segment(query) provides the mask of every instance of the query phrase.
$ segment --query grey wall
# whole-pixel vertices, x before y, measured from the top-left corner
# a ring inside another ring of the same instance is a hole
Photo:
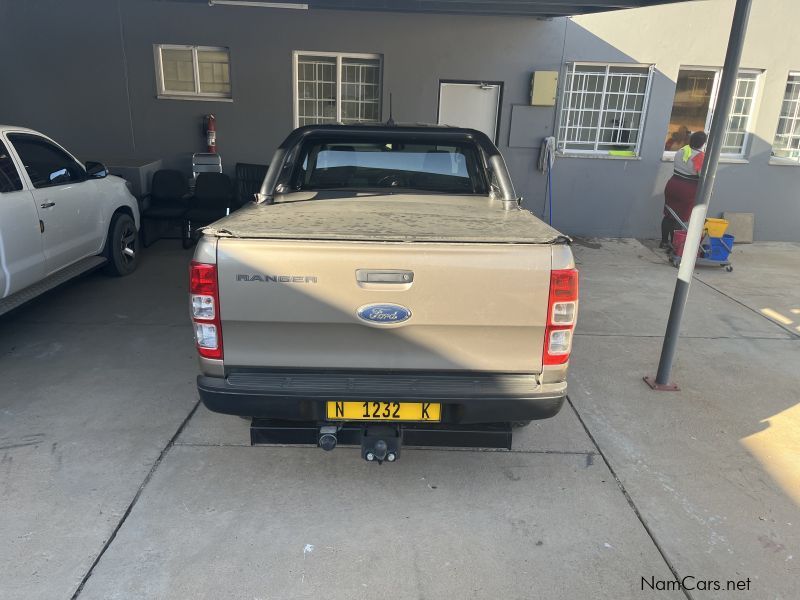
[[[384,57],[384,118],[388,117],[388,94],[393,93],[394,116],[397,121],[436,122],[438,79],[499,80],[504,82],[500,140],[518,190],[531,210],[540,215],[544,204],[545,178],[536,171],[538,148],[508,147],[510,129],[515,128],[515,140],[529,139],[528,147],[553,132],[555,109],[518,106],[512,123],[512,105],[526,105],[533,70],[559,70],[565,59],[656,62],[657,67],[640,161],[558,158],[554,174],[554,225],[573,235],[632,236],[654,237],[658,230],[663,187],[670,169],[661,156],[677,71],[668,75],[659,68],[676,37],[666,28],[661,46],[636,57],[620,48],[633,45],[626,39],[616,44],[607,40],[616,29],[613,21],[534,20],[529,18],[322,11],[292,11],[148,0],[40,0],[34,3],[0,0],[0,52],[17,59],[4,61],[0,99],[0,121],[43,130],[85,159],[156,158],[188,170],[190,153],[204,150],[202,116],[212,111],[217,117],[219,151],[228,170],[237,162],[267,163],[275,147],[292,128],[292,50],[382,53]],[[750,165],[724,165],[711,211],[740,210],[755,211],[758,239],[799,239],[800,210],[795,190],[800,172],[792,167],[767,167],[768,144],[754,142]],[[230,47],[234,102],[217,102],[157,99],[152,45],[159,42]],[[635,17],[639,10],[618,15],[626,30],[636,29]],[[772,101],[779,104],[782,92],[776,84]],[[698,57],[682,64],[709,64]],[[769,206],[762,202],[769,189]]]
[[[0,94],[0,120],[43,130],[84,157],[111,157],[164,158],[166,163],[188,165],[190,152],[203,151],[202,116],[212,111],[217,118],[219,152],[228,168],[239,162],[268,162],[275,147],[292,128],[292,50],[307,50],[381,53],[384,57],[384,118],[388,117],[388,94],[392,93],[396,121],[436,122],[439,79],[504,80],[504,104],[502,108],[501,141],[507,141],[512,103],[526,102],[531,71],[554,68],[560,63],[565,21],[539,21],[528,18],[350,12],[276,10],[179,2],[84,0],[45,0],[34,3],[3,3],[1,45],[24,60],[9,63],[2,76],[13,83],[13,95]],[[234,103],[157,99],[152,47],[158,43],[191,44],[230,47]],[[508,159],[520,183],[526,182],[537,158],[535,150],[515,151]],[[538,137],[552,133],[553,109],[536,109]]]

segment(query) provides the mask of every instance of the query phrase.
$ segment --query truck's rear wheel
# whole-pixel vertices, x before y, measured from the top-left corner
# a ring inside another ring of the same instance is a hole
[[[128,213],[118,213],[113,218],[109,230],[109,234],[106,244],[105,255],[109,261],[105,269],[108,274],[116,276],[126,276],[135,271],[138,261],[139,241],[134,220]]]

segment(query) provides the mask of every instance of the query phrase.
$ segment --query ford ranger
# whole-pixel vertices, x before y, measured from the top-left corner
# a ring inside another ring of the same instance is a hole
[[[375,125],[325,125],[296,128],[276,151],[255,202],[204,229],[191,265],[190,303],[201,373],[197,384],[201,399],[211,411],[279,421],[311,423],[320,429],[319,445],[330,450],[344,424],[364,428],[363,456],[369,460],[395,460],[400,443],[369,435],[370,427],[393,431],[399,441],[403,427],[419,424],[523,423],[556,415],[565,400],[567,371],[578,307],[578,276],[567,238],[522,208],[499,150],[484,133],[469,129],[427,126]]]

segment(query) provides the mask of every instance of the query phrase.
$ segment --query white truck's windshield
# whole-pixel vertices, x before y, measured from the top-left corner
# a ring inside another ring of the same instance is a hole
[[[366,190],[386,188],[453,194],[487,194],[486,181],[479,163],[478,151],[474,144],[404,142],[395,140],[363,142],[337,139],[336,141],[310,140],[301,148],[292,178],[292,188],[296,190]]]

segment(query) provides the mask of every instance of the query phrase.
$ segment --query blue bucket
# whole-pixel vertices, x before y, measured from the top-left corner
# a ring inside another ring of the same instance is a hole
[[[711,249],[706,258],[711,260],[723,262],[728,261],[730,253],[733,247],[734,240],[734,236],[729,234],[725,234],[720,238],[712,237],[710,238]]]

